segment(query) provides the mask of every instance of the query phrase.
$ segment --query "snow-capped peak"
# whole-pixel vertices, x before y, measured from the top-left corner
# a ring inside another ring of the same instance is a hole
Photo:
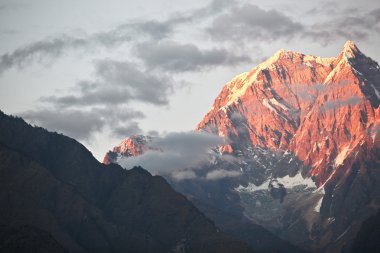
[[[343,50],[344,51],[342,51],[347,58],[355,58],[355,57],[360,51],[354,42],[350,40],[348,40],[344,45]]]

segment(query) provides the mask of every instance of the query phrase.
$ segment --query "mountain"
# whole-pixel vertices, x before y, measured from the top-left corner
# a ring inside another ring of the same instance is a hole
[[[231,140],[230,144],[219,148],[222,152],[250,156],[252,149],[259,147],[269,152],[278,152],[291,153],[308,168],[302,171],[302,180],[312,179],[318,188],[313,193],[320,192],[319,202],[299,208],[305,217],[307,230],[313,239],[303,241],[298,235],[294,236],[289,229],[299,223],[296,218],[300,214],[285,212],[285,217],[296,223],[283,225],[282,235],[295,243],[306,247],[311,244],[313,249],[329,248],[325,251],[337,252],[346,240],[351,240],[359,228],[361,222],[380,207],[379,171],[380,167],[380,108],[380,69],[377,63],[364,55],[352,41],[347,41],[338,57],[334,58],[321,58],[296,52],[280,50],[272,57],[252,70],[235,77],[230,83],[226,84],[216,99],[212,108],[198,126],[197,130],[210,132],[226,137]],[[313,204],[316,211],[320,212],[318,216],[308,210]],[[246,192],[256,192],[248,188],[240,188]],[[250,217],[255,219],[255,210]]]
[[[280,50],[272,57],[249,72],[244,73],[236,77],[225,86],[215,101],[213,107],[197,127],[197,129],[212,132],[230,139],[232,143],[223,147],[221,151],[233,153],[238,151],[245,153],[251,146],[258,146],[274,150],[289,150],[307,165],[311,166],[311,174],[320,186],[329,178],[333,167],[339,167],[349,154],[365,142],[371,146],[379,144],[373,140],[379,129],[380,113],[378,109],[380,101],[380,70],[378,64],[365,56],[360,51],[352,41],[348,41],[344,46],[343,50],[337,58],[321,58],[296,52]]]
[[[255,240],[244,236],[250,232],[243,233],[245,224],[264,227],[276,235],[307,250],[330,253],[350,250],[363,222],[380,210],[380,67],[375,61],[364,55],[352,41],[347,41],[337,57],[323,58],[291,51],[280,50],[267,60],[249,71],[235,77],[223,87],[210,110],[196,128],[197,131],[204,131],[225,137],[230,142],[217,148],[208,163],[192,168],[197,177],[180,181],[173,179],[171,175],[163,175],[176,190],[184,194],[210,218],[226,231],[248,242]],[[211,181],[198,180],[204,175],[215,170],[240,172],[240,176]],[[233,223],[227,216],[238,217]],[[124,159],[119,151],[117,159]]]
[[[224,234],[182,195],[175,192],[161,176],[153,176],[143,169],[138,167],[128,171],[115,164],[105,165],[98,162],[86,148],[76,141],[60,134],[48,132],[44,129],[30,126],[21,119],[8,116],[0,111],[0,252],[252,252],[246,244],[233,239]]]

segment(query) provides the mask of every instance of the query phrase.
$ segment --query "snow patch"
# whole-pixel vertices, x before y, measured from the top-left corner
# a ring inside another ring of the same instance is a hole
[[[380,99],[380,93],[375,87],[373,84],[371,84],[372,88],[373,88],[378,99]]]
[[[257,186],[253,183],[249,183],[247,187],[245,187],[241,185],[234,189],[239,192],[254,192],[264,190],[268,190],[269,185],[270,181],[271,180],[266,180],[266,181],[262,183],[263,184]]]
[[[249,72],[245,72],[235,77],[227,86],[229,90],[228,101],[223,107],[227,107],[233,103],[237,100],[242,96],[243,96],[250,85],[251,84],[250,79],[247,79]],[[239,88],[237,86],[239,85],[243,85]]]
[[[284,185],[285,188],[290,189],[301,185],[307,187],[304,189],[313,188],[317,188],[316,184],[314,182],[311,178],[303,178],[300,172],[293,177],[291,177],[288,175],[282,178],[276,178],[276,181],[272,180],[272,185],[274,182],[276,183]],[[269,184],[271,183],[271,179],[269,179],[260,184],[261,185],[256,185],[252,183],[249,183],[247,187],[241,185],[240,186],[234,189],[239,192],[250,192],[250,193],[263,190],[268,190]]]
[[[268,101],[268,99],[263,99],[262,104],[266,107],[273,112],[275,112],[277,115],[277,111]]]
[[[288,175],[282,178],[277,178],[277,181],[285,186],[285,188],[293,188],[296,186],[301,185],[306,186],[306,189],[311,188],[317,188],[317,187],[314,181],[310,178],[304,178],[301,174],[301,172],[300,172],[293,177],[291,177]]]
[[[320,165],[324,160],[322,157],[319,161],[316,161],[315,164],[314,162],[312,166],[315,167]]]
[[[333,242],[336,242],[342,238],[351,228],[351,225],[346,228],[346,230]]]
[[[335,165],[336,167],[343,164],[344,160],[345,160],[350,149],[349,150],[349,146],[345,146],[335,159]]]
[[[321,204],[322,206],[323,197],[324,196],[322,196],[319,201],[318,201],[316,206],[314,207],[314,211],[319,212],[320,212]]]
[[[321,65],[326,66],[330,66],[331,63],[337,59],[335,57],[327,58],[323,58],[315,56],[309,55],[305,55],[303,59],[304,63],[309,66],[310,62],[314,62]]]
[[[259,74],[260,74],[262,70],[270,68],[277,62],[281,55],[282,54],[287,52],[283,49],[278,51],[271,57],[264,62],[255,67],[251,72],[245,72],[235,77],[231,82],[227,84],[229,86],[227,86],[229,90],[228,101],[224,106],[228,106],[235,102],[236,100],[245,94],[247,90],[254,82],[258,82],[257,78]],[[247,77],[252,73],[253,73],[249,78]],[[237,87],[239,84],[240,88]]]
[[[326,84],[333,79],[336,74],[340,72],[345,61],[344,60],[346,58],[342,58],[344,59],[340,61],[336,67],[328,74],[323,83]]]
[[[227,113],[227,109],[225,108],[228,106],[224,106],[220,108],[219,111],[224,111],[222,112]]]
[[[305,62],[305,65],[311,68],[314,66],[309,62]]]
[[[274,98],[271,98],[270,101],[271,103],[277,106],[282,108],[284,110],[289,110],[289,108]]]

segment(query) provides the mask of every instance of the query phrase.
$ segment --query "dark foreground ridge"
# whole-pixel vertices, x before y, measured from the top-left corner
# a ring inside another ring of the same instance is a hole
[[[380,252],[380,211],[378,211],[376,215],[372,216],[363,223],[359,232],[354,241],[353,246],[350,252],[350,253],[354,253],[358,252],[363,253],[367,253]],[[343,253],[347,252],[343,251]]]
[[[183,196],[175,192],[164,179],[158,176],[153,176],[140,167],[128,171],[115,164],[106,166],[98,162],[86,148],[75,140],[59,134],[49,132],[42,128],[30,126],[21,119],[5,115],[0,110],[0,252],[30,252],[34,249],[39,249],[39,252],[136,252],[252,252],[248,245],[225,235]]]

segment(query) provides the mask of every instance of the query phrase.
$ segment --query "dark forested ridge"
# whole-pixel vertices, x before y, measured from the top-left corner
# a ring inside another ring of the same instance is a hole
[[[84,146],[71,138],[36,127],[32,127],[19,118],[8,116],[0,111],[0,219],[2,238],[0,245],[2,252],[21,252],[23,245],[30,248],[37,247],[52,252],[207,252],[252,252],[246,244],[228,237],[221,232],[183,196],[175,192],[162,177],[151,175],[140,167],[128,171],[115,164],[106,166],[98,162]],[[14,249],[14,242],[24,242]]]

